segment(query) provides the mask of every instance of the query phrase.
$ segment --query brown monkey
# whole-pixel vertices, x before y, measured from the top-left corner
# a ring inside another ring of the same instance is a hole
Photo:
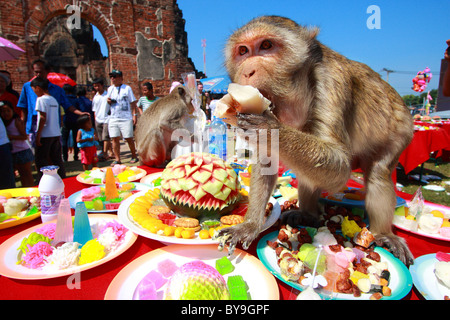
[[[413,257],[403,239],[394,235],[391,229],[396,199],[391,173],[395,168],[402,150],[408,145],[413,135],[413,121],[401,98],[394,89],[366,65],[348,59],[320,43],[316,38],[319,30],[305,28],[286,18],[275,16],[262,16],[251,21],[231,35],[225,48],[226,64],[231,80],[242,85],[251,85],[259,89],[262,94],[272,101],[274,108],[261,114],[237,114],[238,126],[244,129],[256,129],[279,130],[279,157],[282,163],[294,171],[299,179],[299,201],[301,213],[288,218],[309,218],[308,214],[318,216],[318,200],[321,190],[334,192],[345,186],[353,167],[358,166],[364,170],[366,193],[366,208],[369,215],[371,231],[376,235],[377,243],[386,246],[406,264],[413,263]],[[245,249],[257,237],[263,224],[264,210],[277,180],[277,175],[260,175],[263,164],[257,163],[252,169],[249,206],[245,222],[232,228],[223,229],[219,235],[222,247],[227,242],[231,253],[238,242],[242,242]]]
[[[141,116],[136,127],[135,135],[137,148],[141,163],[150,166],[162,166],[166,160],[170,160],[171,150],[178,141],[172,141],[172,133],[178,129],[185,129],[184,124],[189,112],[192,113],[194,109],[191,102],[192,99],[183,86],[177,86],[169,95],[153,103]]]

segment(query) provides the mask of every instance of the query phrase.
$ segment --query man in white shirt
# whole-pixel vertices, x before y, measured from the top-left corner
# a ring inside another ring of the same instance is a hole
[[[111,80],[112,85],[108,88],[107,95],[107,101],[110,106],[111,113],[108,122],[108,129],[112,144],[115,160],[112,164],[120,164],[120,135],[124,138],[128,144],[132,155],[132,159],[130,163],[138,163],[134,139],[134,125],[136,121],[136,109],[137,101],[130,86],[123,84],[123,76],[121,71],[117,70],[113,70],[109,75]]]
[[[111,139],[109,135],[108,124],[109,115],[110,111],[110,106],[107,101],[107,92],[104,87],[104,82],[102,78],[96,78],[93,83],[93,87],[96,93],[92,101],[92,109],[94,113],[95,122],[95,126],[102,150],[98,157],[100,161],[104,161],[114,157],[111,148]]]

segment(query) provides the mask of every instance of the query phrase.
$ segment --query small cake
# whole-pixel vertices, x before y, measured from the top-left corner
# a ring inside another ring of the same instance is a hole
[[[438,280],[445,286],[450,289],[450,262],[441,261],[437,261],[435,265],[435,274]]]
[[[101,195],[101,188],[97,186],[92,186],[94,187],[86,188],[81,190],[81,201],[91,201],[95,198]]]
[[[229,300],[230,296],[225,279],[223,277],[216,269],[199,260],[196,260],[182,265],[173,275],[167,284],[164,296],[164,300]]]

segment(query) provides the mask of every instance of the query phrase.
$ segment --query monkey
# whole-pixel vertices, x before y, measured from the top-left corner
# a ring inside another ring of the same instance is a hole
[[[366,193],[365,207],[369,217],[370,228],[376,239],[376,244],[389,248],[391,252],[407,265],[413,263],[413,257],[404,240],[392,232],[392,221],[396,203],[396,196],[391,174],[396,167],[400,154],[413,138],[413,123],[410,114],[398,93],[374,71],[365,64],[348,59],[317,40],[319,28],[302,26],[288,18],[277,16],[262,16],[252,20],[234,32],[229,38],[225,46],[225,64],[231,81],[243,85],[252,85],[272,102],[272,109],[259,114],[249,114],[241,113],[237,115],[237,126],[245,130],[277,130],[279,137],[279,160],[295,173],[298,179],[299,210],[281,218],[297,224],[312,218],[316,222],[320,213],[318,200],[322,190],[333,193],[345,187],[353,168],[363,169]],[[228,244],[228,253],[232,254],[239,241],[245,250],[261,231],[265,209],[277,181],[277,175],[260,175],[266,165],[259,161],[252,166],[248,210],[243,223],[220,231],[217,236],[220,248]]]
[[[156,167],[163,166],[166,161],[171,160],[171,151],[178,141],[172,141],[172,133],[179,128],[185,130],[185,123],[189,113],[193,112],[194,108],[191,102],[192,98],[183,86],[181,85],[174,88],[169,95],[157,100],[148,108],[143,113],[136,126],[135,135],[138,154],[142,164],[152,167]]]

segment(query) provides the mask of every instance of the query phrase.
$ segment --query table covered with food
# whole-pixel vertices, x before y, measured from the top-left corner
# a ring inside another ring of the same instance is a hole
[[[345,189],[335,194],[323,193],[320,200],[323,210],[320,227],[282,224],[280,218],[283,213],[297,207],[296,178],[290,171],[280,171],[277,186],[266,208],[264,229],[247,250],[240,246],[229,256],[226,247],[219,251],[218,230],[244,222],[248,201],[251,166],[226,162],[208,154],[188,154],[172,161],[163,169],[141,166],[121,181],[110,169],[94,183],[89,174],[64,179],[65,199],[61,200],[56,218],[43,223],[39,210],[39,192],[37,188],[0,190],[1,207],[0,240],[0,285],[3,299],[118,299],[122,300],[197,299],[269,300],[322,299],[392,300],[443,299],[450,297],[449,271],[450,209],[428,202],[418,194],[413,196],[398,191],[393,230],[395,234],[405,239],[416,261],[408,268],[386,249],[374,246],[369,222],[364,209],[365,187],[350,179]]]

